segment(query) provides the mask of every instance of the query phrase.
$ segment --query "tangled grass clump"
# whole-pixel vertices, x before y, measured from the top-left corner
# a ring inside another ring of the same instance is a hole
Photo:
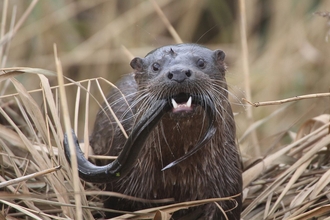
[[[10,77],[10,84],[16,89],[16,93],[0,97],[0,141],[1,179],[0,188],[5,190],[1,192],[1,202],[5,215],[14,217],[18,219],[27,215],[35,219],[61,219],[67,217],[76,220],[77,210],[76,196],[80,196],[81,204],[80,208],[83,218],[89,219],[97,212],[102,212],[102,195],[126,197],[113,192],[105,192],[93,185],[87,183],[83,183],[72,175],[71,168],[64,157],[62,143],[64,131],[60,114],[61,110],[58,99],[58,87],[51,87],[42,70],[35,69],[13,68],[0,76],[0,80]],[[257,159],[244,170],[243,174],[244,189],[243,194],[244,202],[243,219],[307,219],[311,216],[327,216],[330,212],[329,200],[330,162],[330,115],[324,114],[308,120],[303,124],[298,132],[288,131],[281,138],[292,138],[291,142],[280,147],[266,157]],[[165,216],[161,219],[169,219],[171,213],[180,209],[229,198],[218,198],[206,200],[195,201],[143,210],[136,213],[127,213],[124,217],[143,216],[143,218],[154,218],[154,214]],[[40,81],[41,89],[33,91],[27,91],[12,75],[27,74],[36,71]],[[75,115],[79,114],[79,101],[81,92],[86,91],[88,99],[91,85],[99,85],[105,79],[91,79],[79,82],[66,84],[65,86],[77,86]],[[34,97],[38,93],[42,98],[43,102],[40,106]],[[79,190],[74,190],[74,181],[78,181]],[[277,143],[270,143],[270,145],[280,144],[279,139]]]

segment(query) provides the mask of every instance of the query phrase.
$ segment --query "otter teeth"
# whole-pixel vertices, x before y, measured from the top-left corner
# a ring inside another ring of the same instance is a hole
[[[180,103],[178,104],[172,97],[171,102],[173,106],[173,109],[186,108],[191,108],[192,102],[192,98],[191,95],[186,103]]]
[[[176,101],[172,98],[171,101],[174,109],[178,108],[178,105]]]
[[[191,107],[192,101],[192,97],[190,96],[186,104],[188,106],[186,107]]]

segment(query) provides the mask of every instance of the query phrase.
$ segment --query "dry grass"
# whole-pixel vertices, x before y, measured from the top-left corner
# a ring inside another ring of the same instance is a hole
[[[245,8],[246,38],[239,34],[240,20],[235,12],[240,12],[237,5],[223,1],[175,1],[171,0],[153,1],[100,1],[10,1],[4,0],[1,6],[2,13],[0,35],[0,59],[2,70],[0,74],[0,202],[1,206],[0,219],[92,219],[92,215],[102,210],[101,194],[125,197],[111,192],[103,192],[91,184],[81,182],[64,159],[62,144],[63,134],[70,128],[69,118],[80,138],[87,142],[96,111],[112,84],[121,74],[129,72],[129,55],[142,56],[155,47],[180,41],[187,42],[198,42],[215,49],[220,48],[226,51],[229,70],[227,77],[231,89],[238,130],[238,139],[244,159],[244,204],[243,219],[308,219],[315,216],[325,220],[329,215],[330,147],[329,84],[330,80],[329,45],[329,2],[324,0],[313,3],[306,1],[296,4],[292,1],[248,1]],[[208,200],[173,205],[126,214],[125,218],[132,216],[160,219],[169,219],[168,213],[181,208],[229,198]],[[282,99],[293,97],[293,102],[279,106],[262,106],[255,108],[241,100],[247,89],[251,89],[251,102]],[[250,87],[246,88],[242,79],[243,63],[248,64]],[[246,40],[249,51],[241,58],[240,42]],[[62,91],[65,87],[69,105],[66,110]],[[256,144],[260,146],[260,153],[248,154]],[[247,108],[253,115],[254,121],[247,123]],[[61,73],[77,81],[62,81]],[[161,10],[156,13],[153,2],[158,3]],[[59,55],[54,55],[54,42]],[[310,98],[302,101],[301,95]],[[253,142],[252,135],[256,137],[257,143]],[[122,45],[129,50],[124,52]]]

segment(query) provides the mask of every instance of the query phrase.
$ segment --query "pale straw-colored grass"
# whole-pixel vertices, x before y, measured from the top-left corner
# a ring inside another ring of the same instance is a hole
[[[134,56],[143,56],[157,46],[177,42],[200,42],[211,48],[221,48],[226,52],[229,65],[228,82],[231,92],[238,130],[238,141],[243,155],[244,205],[242,215],[243,219],[329,219],[330,143],[329,92],[330,70],[328,41],[329,31],[329,1],[320,1],[313,6],[308,0],[295,5],[293,1],[275,1],[262,6],[255,1],[245,1],[244,16],[240,19],[229,11],[232,4],[221,1],[178,1],[168,0],[135,2],[129,1],[123,5],[117,1],[82,1],[66,3],[59,1],[20,1],[17,8],[11,1],[4,0],[1,7],[0,52],[1,71],[0,76],[0,202],[1,208],[0,219],[92,219],[93,214],[105,211],[102,207],[103,195],[121,197],[144,202],[143,198],[134,198],[112,192],[105,192],[97,186],[80,181],[77,177],[75,164],[69,165],[64,157],[62,143],[64,133],[73,128],[79,135],[79,139],[86,143],[95,117],[95,111],[99,108],[114,80],[121,74],[129,72],[129,60]],[[171,211],[230,198],[215,198],[210,200],[195,201],[143,210],[134,213],[118,212],[123,214],[120,218],[169,219]],[[217,24],[199,32],[204,23],[199,22],[212,13]],[[250,88],[240,89],[245,86],[241,74],[244,68],[251,73],[245,79],[250,81]],[[101,159],[107,157],[91,155],[87,144],[81,146],[87,157]],[[250,155],[253,143],[258,143],[261,149]],[[173,198],[148,202],[171,204]],[[242,23],[246,24],[246,34],[238,35]],[[62,74],[80,80],[76,82],[67,78],[62,82]],[[264,26],[255,24],[261,20],[265,15]],[[258,28],[266,28],[267,34],[261,34]],[[64,87],[69,107],[65,107]],[[247,118],[247,111],[253,114],[253,120]],[[251,90],[251,99],[243,93]],[[90,18],[93,25],[87,26],[89,22],[84,16]],[[236,6],[235,10],[239,15],[243,12]],[[242,53],[241,44],[248,50]],[[58,52],[54,55],[54,41]],[[36,12],[45,13],[40,18]],[[213,32],[219,26],[221,31]],[[248,103],[240,98],[247,98]]]

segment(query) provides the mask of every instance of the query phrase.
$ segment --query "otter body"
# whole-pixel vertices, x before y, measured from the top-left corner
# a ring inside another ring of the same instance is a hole
[[[212,51],[204,47],[193,44],[178,44],[159,48],[151,52],[144,58],[134,58],[130,63],[135,72],[125,76],[116,85],[119,89],[112,89],[107,99],[112,109],[128,134],[129,134],[136,123],[149,108],[154,101],[160,99],[168,99],[172,106],[171,110],[163,116],[158,124],[150,133],[138,157],[138,161],[126,176],[107,185],[107,190],[113,191],[145,199],[155,199],[174,198],[175,202],[181,202],[212,198],[235,196],[236,201],[224,201],[219,203],[223,210],[232,210],[225,213],[229,219],[240,219],[241,203],[242,181],[240,163],[240,157],[235,142],[235,124],[229,100],[225,75],[226,66],[224,62],[225,54],[220,50]],[[104,155],[118,155],[122,150],[126,139],[110,112],[105,104],[97,116],[90,141],[95,154]],[[215,107],[216,117],[216,131],[208,143],[195,153],[174,166],[161,172],[165,166],[183,156],[192,149],[207,130],[208,119],[203,108],[190,99],[194,95],[201,97],[201,103],[211,101]],[[174,213],[173,218],[177,219],[188,215],[187,219],[221,219],[225,217],[214,202],[206,205]],[[115,198],[111,198],[104,203],[107,208],[132,211],[155,206],[147,203],[132,202]]]

